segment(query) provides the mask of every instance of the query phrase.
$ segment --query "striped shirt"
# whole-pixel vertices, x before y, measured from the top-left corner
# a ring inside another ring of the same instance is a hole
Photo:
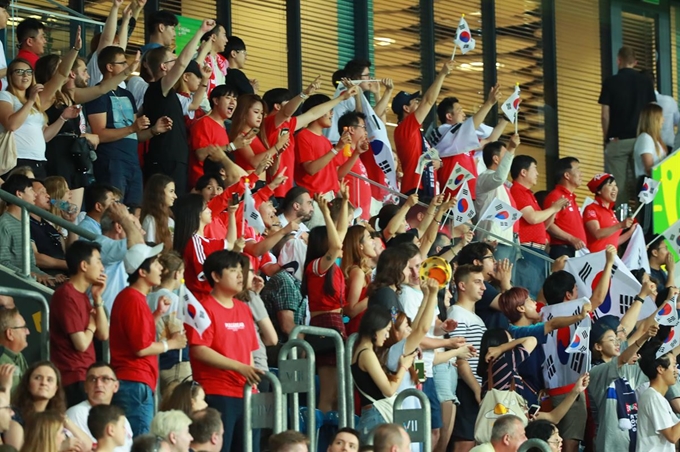
[[[20,272],[22,265],[22,238],[21,221],[16,218],[8,212],[7,212],[0,217],[0,264],[16,272]],[[29,251],[30,265],[30,271],[35,274],[44,275],[45,273],[40,270],[36,264],[34,253]]]
[[[482,337],[487,329],[482,319],[473,312],[467,310],[454,303],[448,310],[447,318],[455,320],[459,324],[452,334],[453,337],[464,337],[467,343],[473,346],[476,350],[480,350]],[[472,372],[480,385],[482,385],[482,381],[481,377],[477,375],[477,369],[479,360],[479,356],[474,356],[467,359]]]
[[[507,352],[502,354],[498,359],[491,364],[493,383],[493,388],[499,390],[511,390],[511,378],[515,379],[516,392],[522,394],[524,390],[524,383],[517,370],[518,366],[529,357],[529,353],[524,347],[520,345]],[[488,384],[487,375],[484,375],[482,389],[485,390]]]

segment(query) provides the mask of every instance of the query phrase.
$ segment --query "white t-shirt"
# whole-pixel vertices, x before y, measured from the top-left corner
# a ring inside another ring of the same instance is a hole
[[[654,388],[650,387],[643,392],[638,401],[639,410],[638,415],[637,450],[647,452],[675,452],[675,445],[667,440],[660,431],[672,427],[679,422],[672,409],[668,401],[657,391]]]
[[[134,76],[128,80],[127,86],[127,90],[131,92],[135,100],[136,106],[138,111],[142,109],[145,93],[148,88],[148,84],[142,77],[138,76]]]
[[[86,400],[73,406],[67,410],[66,415],[70,419],[82,430],[88,435],[93,442],[93,448],[95,450],[97,442],[90,432],[88,425],[88,418],[90,410],[93,406]],[[126,418],[125,422],[126,436],[126,441],[124,446],[114,449],[114,452],[130,452],[133,442],[133,433],[129,422]]]
[[[634,145],[634,154],[635,176],[640,177],[646,175],[645,168],[641,156],[644,154],[648,154],[652,155],[655,165],[666,156],[666,150],[647,133],[642,133],[637,138]],[[660,152],[661,158],[658,156]]]
[[[404,308],[404,312],[411,321],[413,322],[423,301],[423,293],[418,289],[406,285],[402,285],[402,289],[399,295],[399,300]],[[425,373],[426,378],[433,378],[433,365],[435,350],[422,350],[422,358],[424,363]],[[439,312],[438,308],[436,308],[431,322],[431,326],[426,335],[426,337],[437,338],[434,334],[434,329]]]
[[[0,42],[0,69],[6,69],[7,67],[6,55],[5,54],[4,47],[1,41]],[[0,90],[6,90],[8,85],[6,77],[2,77],[0,80],[1,86],[0,85]]]
[[[39,161],[45,161],[46,143],[43,134],[43,129],[46,124],[46,120],[45,115],[34,109],[32,109],[25,121],[13,134],[19,159],[27,159]],[[6,91],[0,91],[0,102],[7,102],[12,104],[14,113],[21,109],[23,105],[16,96]],[[6,131],[0,124],[0,132]]]
[[[149,242],[156,243],[156,230],[155,219],[151,215],[147,215],[142,222],[142,228],[145,232],[145,242]],[[173,218],[168,218],[168,224],[171,234],[174,232],[175,222]]]
[[[487,329],[482,319],[473,312],[471,312],[456,304],[454,304],[448,309],[447,316],[448,319],[453,319],[459,324],[451,335],[454,337],[464,337],[467,343],[474,346],[476,350],[480,350],[482,337]],[[467,360],[473,374],[481,386],[482,382],[482,378],[476,374],[479,360],[479,356],[474,356]]]

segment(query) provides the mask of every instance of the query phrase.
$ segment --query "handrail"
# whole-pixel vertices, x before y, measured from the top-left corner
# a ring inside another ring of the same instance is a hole
[[[259,393],[255,395],[261,398],[271,394],[273,397],[273,417],[271,427],[275,435],[283,431],[283,416],[282,403],[283,397],[282,395],[281,384],[276,376],[270,372],[266,372],[262,375],[262,379],[269,380],[272,387],[272,393]],[[252,452],[253,448],[252,432],[254,428],[261,428],[260,425],[265,424],[268,419],[260,418],[256,427],[253,427],[253,416],[252,403],[253,394],[252,393],[252,384],[246,383],[244,387],[243,397],[244,409],[243,417],[244,449],[247,452]]]
[[[41,350],[41,359],[46,360],[50,360],[49,335],[49,313],[50,311],[48,301],[38,292],[24,289],[5,287],[0,286],[0,295],[16,297],[30,298],[36,300],[41,304],[45,314],[41,316],[41,336],[43,335],[48,339],[41,342],[40,346]]]
[[[80,14],[55,2],[49,2],[59,6],[63,11],[65,7],[65,10],[72,14],[77,15],[77,17],[73,17],[68,15],[56,12],[42,10],[18,4],[19,3],[13,3],[8,7],[15,9],[31,12],[38,14],[44,15],[48,15],[66,20],[68,21],[73,20],[84,23],[87,23],[98,26],[103,27],[105,23],[91,19],[86,16]]]
[[[346,339],[345,353],[345,357],[346,381],[347,390],[346,398],[347,396],[348,422],[348,426],[355,429],[354,422],[354,386],[353,377],[351,371],[351,364],[354,348],[356,343],[359,338],[359,333],[353,333]]]
[[[551,452],[551,449],[547,442],[538,438],[533,438],[526,441],[518,448],[518,452],[525,452],[532,448],[537,448],[544,452]]]
[[[71,15],[83,19],[87,19],[88,23],[89,22],[93,21],[89,17],[77,11],[66,6],[61,4],[54,0],[48,0],[46,1],[61,10],[66,12]],[[101,26],[105,25],[101,22]]]
[[[409,388],[400,392],[397,396],[394,402],[393,411],[394,423],[398,424],[406,429],[413,442],[419,442],[422,440],[423,446],[423,450],[428,451],[432,451],[431,420],[431,408],[429,398],[421,391],[414,388]],[[403,410],[402,405],[407,397],[415,397],[419,399],[422,408],[416,410]],[[413,420],[422,421],[422,425],[418,426],[417,434],[412,434],[407,427],[403,425],[403,421],[415,421]],[[418,417],[414,419],[407,415],[418,412]]]
[[[497,235],[477,225],[467,222],[462,224],[464,224],[471,228],[482,231],[507,245],[524,252],[534,255],[551,264],[554,263],[554,260],[519,244]],[[351,171],[347,174],[364,181],[372,185],[382,189],[402,198],[403,199],[408,199],[408,197],[402,193],[395,190],[388,186],[386,186]],[[428,205],[419,201],[417,204],[423,207],[428,207]]]

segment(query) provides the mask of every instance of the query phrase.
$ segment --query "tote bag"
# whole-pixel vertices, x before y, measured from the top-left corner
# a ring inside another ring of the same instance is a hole
[[[8,172],[17,166],[17,151],[13,133],[12,131],[7,131],[0,134],[0,175]]]

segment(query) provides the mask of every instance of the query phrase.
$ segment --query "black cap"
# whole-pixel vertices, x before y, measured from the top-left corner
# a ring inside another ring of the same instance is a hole
[[[615,316],[611,315],[607,315],[599,318],[591,327],[590,346],[590,350],[592,351],[595,344],[601,340],[607,331],[613,330],[615,333],[619,326],[620,320]]]
[[[392,104],[392,111],[396,114],[401,118],[404,112],[403,109],[404,106],[408,106],[411,100],[421,97],[420,91],[410,94],[404,91],[400,91],[393,99]]]
[[[203,75],[201,71],[201,69],[199,65],[195,60],[191,60],[187,66],[184,72],[185,73],[191,73],[195,75],[200,79],[202,79]]]

